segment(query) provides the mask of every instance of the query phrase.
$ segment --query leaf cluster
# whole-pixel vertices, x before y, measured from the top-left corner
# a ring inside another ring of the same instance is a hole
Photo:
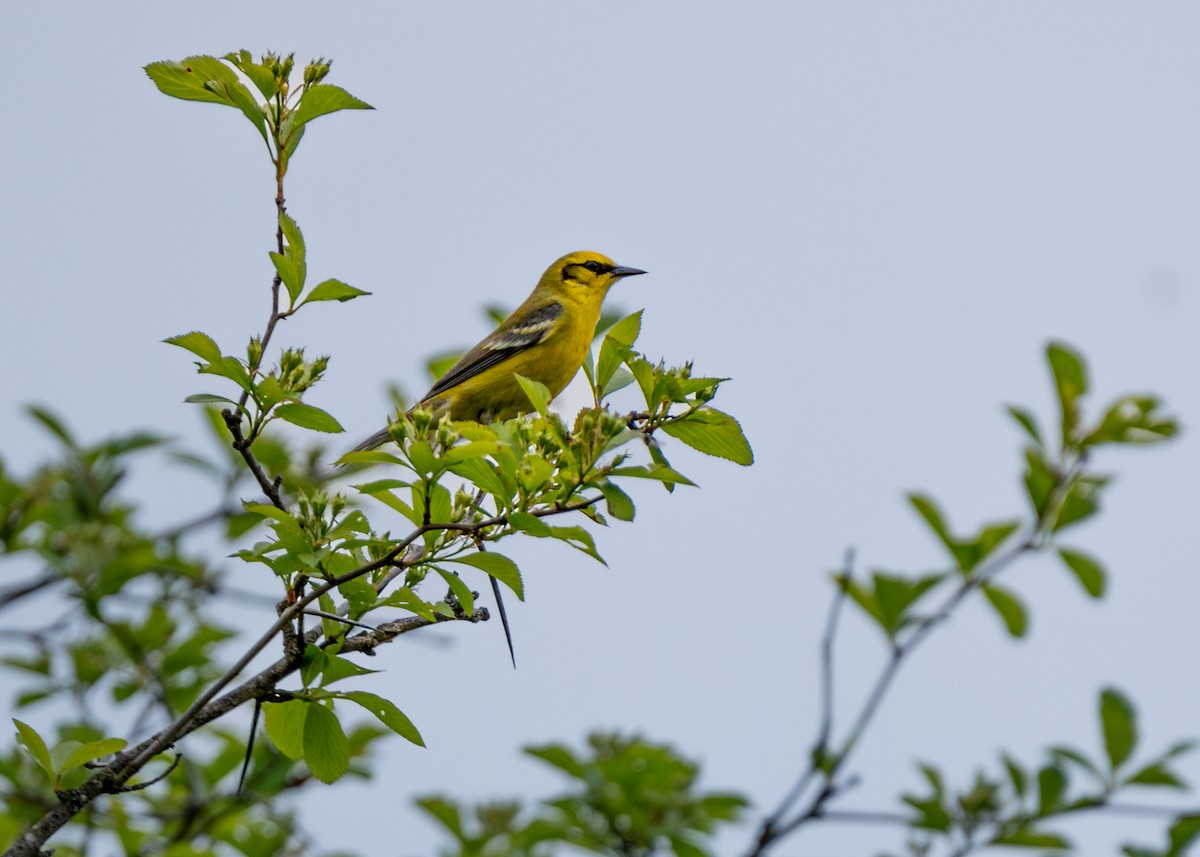
[[[445,797],[429,796],[416,803],[438,822],[453,844],[441,852],[446,857],[475,857],[511,855],[541,857],[564,852],[563,846],[619,857],[644,857],[661,852],[684,857],[703,857],[712,853],[706,843],[718,826],[736,821],[747,804],[740,795],[697,790],[699,768],[666,745],[652,743],[636,736],[596,733],[588,737],[588,751],[580,754],[560,743],[526,748],[526,753],[558,770],[568,778],[571,787],[561,795],[542,800],[534,812],[523,818],[519,802],[481,804],[474,809],[473,820],[465,807]]]
[[[1193,741],[1178,742],[1148,761],[1132,764],[1138,741],[1137,715],[1131,701],[1116,688],[1106,688],[1099,696],[1098,713],[1103,755],[1097,759],[1067,745],[1050,746],[1044,764],[1028,768],[1004,752],[1000,773],[977,771],[969,787],[958,791],[950,789],[941,770],[930,764],[919,765],[927,791],[902,796],[910,812],[908,824],[921,834],[909,842],[911,855],[927,854],[939,842],[961,855],[990,845],[1065,851],[1072,848],[1069,838],[1051,828],[1049,823],[1079,814],[1113,808],[1130,789],[1147,788],[1186,790],[1187,786],[1171,765],[1176,759],[1194,749]],[[1131,857],[1176,857],[1200,835],[1200,818],[1185,815],[1172,824],[1172,845],[1166,852],[1127,846],[1121,852]]]
[[[1083,399],[1088,390],[1088,376],[1082,356],[1064,343],[1050,343],[1046,355],[1059,404],[1058,423],[1061,429],[1052,442],[1044,435],[1030,410],[1010,405],[1008,411],[1027,437],[1023,477],[1028,503],[1022,515],[987,523],[969,535],[956,535],[939,503],[925,493],[909,493],[909,502],[946,554],[950,567],[944,571],[914,575],[874,571],[867,580],[840,573],[835,579],[846,594],[883,632],[892,646],[901,646],[914,633],[943,618],[945,609],[978,589],[1012,637],[1024,637],[1029,627],[1028,610],[1019,594],[995,581],[998,573],[1019,554],[1052,549],[1089,597],[1102,598],[1108,575],[1101,561],[1085,551],[1059,543],[1061,533],[1095,516],[1111,477],[1091,470],[1092,452],[1102,445],[1158,443],[1174,437],[1179,429],[1174,419],[1164,414],[1159,398],[1149,395],[1125,395],[1106,406],[1097,423],[1084,422]],[[952,593],[937,608],[926,607],[932,595],[949,589]]]
[[[136,459],[168,449],[163,439],[145,432],[130,432],[92,443],[84,442],[47,408],[30,408],[30,414],[58,445],[54,458],[22,476],[0,464],[0,559],[8,563],[7,585],[0,588],[4,683],[13,695],[15,741],[0,751],[0,787],[5,807],[0,814],[0,850],[128,747],[126,735],[141,735],[179,715],[227,667],[221,647],[233,634],[217,617],[226,581],[207,561],[191,555],[183,542],[196,529],[225,521],[224,502],[216,514],[155,532],[140,524],[139,508],[121,493]],[[56,852],[70,855],[87,830],[107,830],[128,854],[161,851],[173,840],[189,843],[189,855],[277,854],[299,841],[295,822],[287,808],[230,796],[246,749],[244,734],[217,728],[189,745],[186,757],[162,753],[126,785],[131,790],[72,819],[77,833],[56,841]],[[307,773],[265,743],[255,751],[246,793],[269,799],[305,785]],[[384,732],[356,727],[350,731],[351,753],[361,757]],[[233,484],[221,467],[191,454],[180,457],[213,473],[223,487]],[[43,725],[51,711],[56,725]]]

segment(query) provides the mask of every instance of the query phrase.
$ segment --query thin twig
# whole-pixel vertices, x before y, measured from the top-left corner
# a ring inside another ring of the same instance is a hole
[[[257,733],[257,728],[261,713],[262,703],[261,699],[256,699],[254,704],[243,764],[235,792],[235,796],[242,797],[243,789],[250,766]]]
[[[222,505],[217,508],[196,518],[174,526],[153,537],[157,540],[173,540],[191,531],[228,518],[237,512],[233,509]]]
[[[500,616],[513,668],[516,668],[514,647],[510,627],[507,616],[499,583],[495,577],[488,575],[492,590],[496,601],[496,605]]]
[[[810,752],[808,764],[794,786],[783,799],[775,812],[766,818],[760,827],[759,842],[764,844],[774,838],[775,831],[795,803],[804,793],[819,769],[819,765],[827,756],[833,721],[834,691],[833,659],[834,647],[841,608],[846,596],[845,587],[840,585],[835,588],[820,645],[821,657],[821,711],[817,737]],[[840,579],[848,579],[853,573],[854,551],[851,547],[846,552]]]
[[[0,609],[6,608],[17,602],[46,588],[63,579],[61,575],[47,573],[41,577],[0,590]]]
[[[937,627],[945,622],[968,596],[999,575],[1021,556],[1041,547],[1041,538],[1049,523],[1044,514],[1032,524],[1029,534],[1013,547],[986,563],[961,583],[932,614],[915,622],[902,641],[893,643],[891,654],[876,679],[838,751],[819,760],[813,758],[776,813],[764,820],[748,857],[759,857],[771,846],[809,821],[830,816],[825,804],[843,789],[836,779],[877,714],[903,663]],[[806,807],[787,821],[782,820],[789,809],[819,773],[825,783]],[[1082,458],[1063,469],[1046,508],[1057,508],[1054,498],[1059,497],[1077,475],[1083,464]],[[814,748],[822,748],[822,736],[827,740],[826,723],[823,717]],[[822,658],[833,648],[830,640],[828,650],[823,637]],[[822,690],[831,694],[831,684]],[[828,727],[832,730],[832,714]]]
[[[183,753],[176,753],[174,759],[166,770],[161,774],[147,781],[130,786],[124,785],[117,789],[115,793],[127,793],[142,790],[163,780],[175,770],[183,759]]]
[[[264,493],[275,507],[286,511],[286,507],[281,498],[280,491],[280,480],[268,478],[261,465],[254,456],[250,449],[250,442],[243,435],[241,429],[241,414],[225,408],[221,414],[233,438],[233,448],[241,454],[252,474],[258,482]]]
[[[376,628],[370,625],[352,620],[339,615],[319,610],[311,609],[305,609],[302,614],[332,620],[341,623],[365,629],[372,632]]]
[[[276,325],[283,316],[279,310],[279,293],[282,282],[281,276],[277,271],[272,280],[272,309],[265,329],[260,341],[260,350],[258,360],[252,365],[248,367],[251,378],[255,376],[265,355]],[[277,212],[276,247],[279,254],[283,255],[285,251],[282,227],[282,216],[286,210],[284,194],[284,168],[281,155],[277,152],[272,155],[276,170],[276,194],[275,201]],[[249,398],[249,390],[243,390],[236,409],[240,412],[244,410]],[[276,140],[276,148],[280,144]]]

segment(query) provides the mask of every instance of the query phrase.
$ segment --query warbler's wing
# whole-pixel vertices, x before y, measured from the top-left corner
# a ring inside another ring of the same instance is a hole
[[[563,314],[563,308],[557,301],[537,307],[523,314],[510,317],[499,328],[469,351],[438,380],[424,397],[423,401],[433,398],[478,375],[488,369],[538,344],[549,334]]]

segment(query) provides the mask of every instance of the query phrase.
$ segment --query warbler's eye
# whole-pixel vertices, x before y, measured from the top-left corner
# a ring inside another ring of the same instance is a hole
[[[600,273],[604,270],[604,266],[600,263],[594,260],[584,263],[583,267],[595,273]]]

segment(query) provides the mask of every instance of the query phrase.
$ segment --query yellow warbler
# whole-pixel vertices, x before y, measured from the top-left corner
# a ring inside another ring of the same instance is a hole
[[[563,256],[547,269],[527,299],[501,323],[494,332],[472,348],[441,377],[421,400],[421,405],[452,419],[485,422],[508,419],[531,409],[531,404],[514,376],[518,374],[546,385],[552,397],[561,392],[579,370],[594,336],[603,300],[612,285],[624,277],[646,273],[639,269],[620,266],[600,253],[581,251]],[[386,428],[365,439],[354,451],[371,450],[390,439]]]

